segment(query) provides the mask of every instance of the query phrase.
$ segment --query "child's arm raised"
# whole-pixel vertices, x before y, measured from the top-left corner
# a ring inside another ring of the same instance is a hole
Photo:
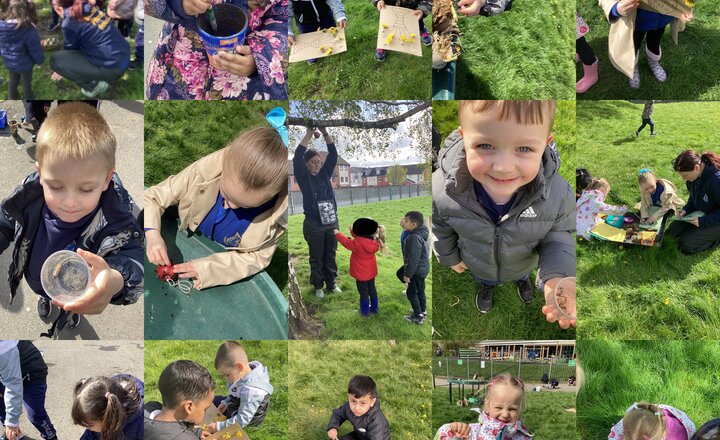
[[[328,154],[324,163],[320,171],[320,173],[330,176],[332,173],[336,165],[337,165],[338,157],[336,146],[333,139],[325,127],[320,127],[319,130],[323,137],[328,149]]]

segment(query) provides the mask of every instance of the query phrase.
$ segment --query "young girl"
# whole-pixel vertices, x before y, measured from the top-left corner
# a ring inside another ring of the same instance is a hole
[[[488,385],[483,407],[483,411],[477,424],[467,424],[458,422],[442,425],[436,435],[434,440],[446,440],[457,438],[472,440],[530,440],[532,435],[527,428],[522,425],[520,418],[524,395],[524,383],[506,372],[493,378]]]
[[[622,420],[612,427],[608,438],[614,440],[688,440],[695,431],[695,425],[684,412],[670,406],[645,402],[635,403],[627,410]]]
[[[576,202],[588,186],[594,179],[589,170],[582,168],[576,168]]]
[[[111,377],[100,376],[83,379],[76,384],[73,395],[72,419],[75,424],[87,428],[80,440],[143,440],[143,411],[144,383],[128,373]]]
[[[147,75],[147,95],[149,99],[194,99],[198,100],[217,99],[262,99],[288,100],[286,81],[287,25],[287,0],[227,0],[247,10],[250,19],[244,45],[236,47],[236,53],[219,52],[216,56],[208,56],[198,31],[197,15],[203,13],[219,0],[148,0],[145,4],[146,12],[152,16],[168,22],[164,26],[153,58],[150,62]]]
[[[639,170],[638,179],[638,183],[641,195],[640,212],[641,210],[641,222],[649,224],[654,224],[657,220],[661,218],[669,211],[679,212],[686,203],[677,196],[677,189],[673,183],[664,179],[658,179],[653,172],[646,168]],[[651,207],[655,207],[659,208],[651,216],[649,212]]]
[[[378,299],[375,284],[375,278],[378,272],[375,253],[379,251],[386,254],[385,235],[385,228],[372,219],[366,218],[360,218],[355,221],[350,231],[354,239],[345,236],[335,228],[334,233],[339,243],[351,252],[350,265],[350,275],[356,279],[356,283],[360,296],[360,312],[363,317],[368,317],[370,313],[378,314]]]
[[[34,24],[37,20],[34,4],[26,0],[10,0],[6,10],[2,10],[0,25],[0,52],[5,68],[9,71],[8,98],[12,100],[19,100],[18,85],[22,80],[23,96],[26,101],[34,99],[32,88],[32,69],[35,64],[42,65],[44,61],[44,55],[39,36]]]
[[[629,78],[629,84],[632,89],[638,89],[640,85],[640,76],[638,66],[640,48],[643,40],[647,41],[646,53],[651,71],[658,81],[663,82],[667,79],[667,74],[659,63],[662,55],[660,41],[668,24],[671,25],[673,40],[677,42],[678,33],[684,30],[686,22],[693,18],[692,13],[683,15],[679,18],[658,13],[641,4],[639,0],[599,0],[610,23],[610,29],[608,41],[610,60],[615,67]]]
[[[347,17],[341,0],[289,0],[288,5],[288,38],[290,46],[295,43],[294,32],[292,24],[292,17],[294,19],[300,34],[317,31],[319,29],[325,29],[336,26],[341,29],[345,28],[347,24]],[[316,62],[316,59],[309,59],[307,63],[312,64]]]
[[[584,72],[584,76],[576,83],[576,93],[584,93],[598,81],[598,67],[599,61],[584,36],[590,30],[583,19],[576,10],[576,51],[578,59],[582,62]]]
[[[610,190],[610,186],[607,180],[601,178],[591,182],[576,203],[576,212],[577,234],[588,240],[592,239],[590,232],[598,221],[598,214],[605,213],[605,214],[622,215],[627,212],[627,207],[623,206],[607,205],[604,201]]]

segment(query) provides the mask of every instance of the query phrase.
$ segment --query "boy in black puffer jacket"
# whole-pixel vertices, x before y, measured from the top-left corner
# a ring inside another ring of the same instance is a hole
[[[381,410],[375,383],[369,376],[356,375],[348,383],[348,399],[341,407],[334,409],[328,427],[328,437],[332,440],[338,440],[338,429],[346,420],[352,424],[354,431],[343,436],[340,440],[390,440],[390,430],[388,422]]]

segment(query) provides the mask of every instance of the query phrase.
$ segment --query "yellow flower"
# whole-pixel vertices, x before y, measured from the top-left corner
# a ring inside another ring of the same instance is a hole
[[[381,25],[383,29],[387,29],[388,27],[388,25],[383,23],[382,25],[381,23]]]
[[[696,3],[695,0],[685,0],[684,2],[686,6],[691,7],[695,7]]]
[[[669,304],[670,300],[669,298],[665,298],[663,301],[664,304],[667,305]]]
[[[386,43],[387,45],[391,44],[392,41],[394,36],[394,33],[390,33],[386,39]]]

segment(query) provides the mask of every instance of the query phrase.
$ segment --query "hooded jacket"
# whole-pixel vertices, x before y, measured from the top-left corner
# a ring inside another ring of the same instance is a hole
[[[390,428],[387,420],[381,410],[380,405],[380,399],[378,398],[373,406],[366,413],[359,417],[354,414],[351,410],[348,402],[345,402],[341,407],[334,409],[328,425],[327,430],[334,429],[338,429],[345,421],[349,421],[353,427],[357,440],[390,440]]]
[[[217,422],[217,427],[218,431],[222,430],[233,424],[238,424],[242,427],[251,426],[259,426],[264,419],[269,405],[269,397],[273,392],[273,387],[270,382],[269,375],[266,367],[258,361],[251,361],[249,364],[251,371],[244,377],[232,384],[228,384],[228,396],[224,401],[230,409],[237,407],[237,412],[233,417],[225,421]]]
[[[229,284],[255,274],[266,268],[271,262],[279,237],[287,230],[288,218],[287,209],[288,199],[287,188],[283,188],[272,208],[255,217],[241,238],[237,247],[225,247],[228,252],[221,252],[194,260],[201,284],[200,289]],[[177,204],[180,221],[180,229],[187,228],[194,233],[215,204],[220,187],[223,149],[198,160],[177,174],[173,175],[156,185],[147,189],[144,194],[145,216],[145,227],[160,230],[162,215],[166,208]]]
[[[379,243],[375,240],[371,238],[356,235],[352,233],[354,239],[349,238],[339,232],[336,235],[337,240],[342,246],[351,251],[350,264],[350,275],[358,281],[369,281],[375,278],[378,272],[375,253],[380,249]]]
[[[71,8],[65,9],[62,24],[65,50],[79,50],[93,65],[110,69],[126,70],[130,63],[130,51],[129,44],[113,24],[112,19],[100,9],[88,3],[83,3],[83,18],[79,20],[70,17]]]
[[[15,340],[0,341],[0,382],[5,388],[4,396],[5,410],[5,419],[3,422],[6,426],[17,427],[19,423],[22,412],[23,394],[23,380],[21,370],[21,365],[19,351],[17,347],[18,341]]]
[[[437,239],[434,248],[440,262],[449,268],[463,261],[470,271],[480,278],[502,282],[518,280],[524,277],[539,264],[539,277],[544,282],[553,278],[575,276],[575,241],[572,234],[575,230],[574,199],[570,185],[559,173],[559,157],[552,148],[545,148],[538,174],[534,180],[517,191],[514,202],[508,213],[495,224],[484,208],[477,200],[473,186],[474,181],[467,167],[463,141],[456,130],[446,139],[446,146],[439,154],[439,167],[433,174],[433,233]]]
[[[152,401],[145,404],[144,415],[144,440],[199,440],[202,432],[202,428],[195,428],[195,423],[188,421],[171,421],[171,422],[155,420],[153,414],[154,412],[162,410],[162,405],[158,402]]]
[[[319,23],[323,17],[332,11],[332,15],[336,23],[342,20],[348,20],[341,0],[288,0],[288,16],[293,17],[299,23],[308,24]],[[288,35],[294,35],[292,20],[288,20]]]
[[[408,233],[403,242],[402,251],[404,262],[404,276],[411,278],[415,275],[423,278],[428,276],[430,267],[429,263],[427,242],[429,235],[429,231],[426,226],[420,225]]]
[[[40,65],[44,63],[44,53],[40,41],[39,35],[34,25],[18,29],[16,28],[18,24],[17,20],[10,20],[6,21],[0,21],[0,54],[2,57],[5,68],[11,72],[18,73],[32,71],[33,65],[37,64]]]
[[[694,211],[701,211],[706,214],[699,218],[699,227],[703,228],[720,225],[720,171],[705,163],[705,168],[699,177],[693,182],[686,182],[686,186],[689,193],[689,199],[687,204],[683,208],[688,214]]]
[[[658,178],[657,180],[658,184],[662,184],[664,189],[660,197],[661,208],[653,215],[658,219],[663,217],[665,213],[671,210],[677,212],[681,209],[685,202],[677,195],[677,189],[673,183],[667,180]],[[641,218],[645,218],[649,217],[649,207],[653,206],[652,195],[642,191],[641,196],[640,210],[641,212]]]

